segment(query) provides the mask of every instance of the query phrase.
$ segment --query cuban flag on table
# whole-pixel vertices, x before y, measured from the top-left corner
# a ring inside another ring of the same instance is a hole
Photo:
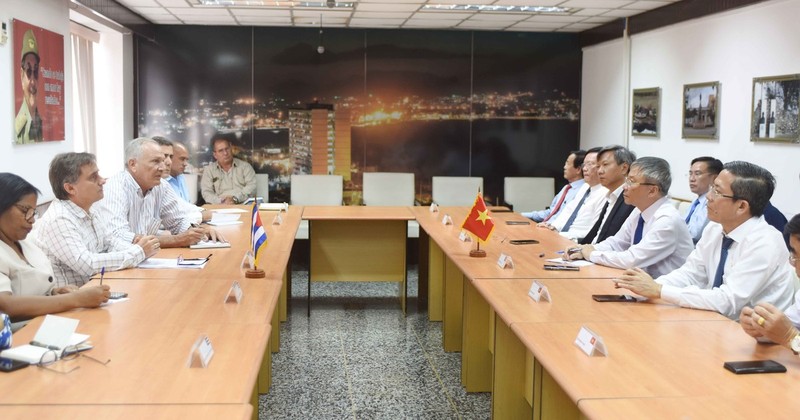
[[[259,206],[257,202],[253,203],[251,222],[252,220],[251,235],[251,242],[254,259],[257,263],[258,259],[259,251],[267,244],[267,234],[262,224],[258,210]]]

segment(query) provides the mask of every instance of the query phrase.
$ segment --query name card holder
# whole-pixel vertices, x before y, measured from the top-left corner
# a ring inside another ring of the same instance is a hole
[[[437,213],[439,210],[439,206],[435,203],[431,203],[429,210],[432,213]]]
[[[241,301],[243,296],[243,291],[238,281],[234,281],[225,298],[224,303],[232,302],[232,301],[238,304],[242,302]]]
[[[210,340],[207,335],[204,334],[194,343],[191,349],[188,364],[190,368],[198,367],[203,368],[207,368],[214,353],[214,351]]]
[[[550,293],[547,287],[538,281],[533,281],[529,290],[528,295],[532,299],[537,302],[539,302],[543,299],[548,302],[552,302]]]
[[[497,263],[500,268],[506,269],[506,268],[510,269],[514,269],[514,263],[511,256],[504,253],[501,253],[498,259]]]
[[[578,334],[574,343],[577,346],[588,356],[602,355],[608,357],[608,350],[602,338],[597,334],[585,326],[582,326]]]
[[[452,225],[453,223],[452,218],[447,214],[446,213],[442,219],[442,224],[445,225]]]
[[[472,242],[472,240],[471,235],[470,235],[464,230],[462,230],[459,235],[459,240],[463,242]]]
[[[282,211],[279,211],[277,215],[273,218],[272,223],[272,225],[282,225],[283,221],[282,216]]]

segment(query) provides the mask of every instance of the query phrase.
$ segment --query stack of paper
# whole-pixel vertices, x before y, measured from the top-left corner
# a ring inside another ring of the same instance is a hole
[[[66,347],[77,346],[88,341],[89,335],[74,333],[80,320],[52,315],[46,315],[31,344],[27,344],[11,348],[0,352],[0,357],[27,362],[33,364],[39,363],[42,359],[43,355],[49,351],[55,351],[56,357],[60,357],[61,354]],[[80,346],[80,350],[85,350],[91,348],[90,344],[85,346]]]

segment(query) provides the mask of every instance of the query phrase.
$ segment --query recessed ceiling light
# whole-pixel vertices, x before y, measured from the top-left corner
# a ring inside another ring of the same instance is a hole
[[[231,6],[244,7],[251,6],[272,7],[289,8],[294,7],[317,8],[344,9],[351,9],[355,6],[355,2],[346,2],[329,0],[319,1],[278,1],[256,0],[197,0],[198,4],[204,6],[216,6],[214,7]]]
[[[496,5],[482,5],[460,4],[430,4],[423,6],[422,10],[443,11],[470,11],[493,12],[516,13],[564,13],[568,12],[572,9],[565,7],[531,6],[518,6]]]

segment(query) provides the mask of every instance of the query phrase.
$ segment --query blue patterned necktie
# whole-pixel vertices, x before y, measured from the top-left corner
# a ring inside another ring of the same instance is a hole
[[[691,207],[689,212],[687,214],[685,221],[688,224],[690,221],[693,214],[695,210],[699,204],[699,198],[694,200]]]
[[[634,234],[633,243],[635,245],[639,243],[641,241],[643,232],[644,220],[642,216],[640,215],[636,229]]]
[[[720,253],[720,258],[715,277],[713,287],[711,288],[716,288],[720,287],[723,281],[724,269],[725,264],[728,254],[728,250],[734,241],[733,239],[723,235],[722,245]]]

